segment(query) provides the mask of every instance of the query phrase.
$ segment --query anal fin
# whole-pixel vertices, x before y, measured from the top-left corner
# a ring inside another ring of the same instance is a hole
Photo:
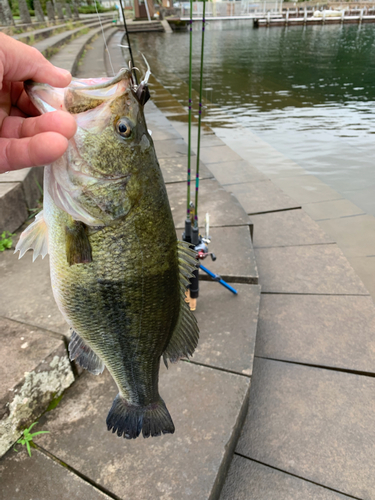
[[[90,347],[88,347],[78,334],[74,330],[68,347],[71,361],[75,360],[81,368],[87,369],[91,374],[98,375],[102,373],[105,367],[104,363],[98,355],[94,353]]]

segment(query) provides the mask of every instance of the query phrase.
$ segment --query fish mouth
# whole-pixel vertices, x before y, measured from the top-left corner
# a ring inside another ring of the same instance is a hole
[[[114,99],[119,96],[124,94],[128,89],[136,95],[136,88],[134,84],[131,70],[127,68],[123,68],[114,77],[105,77],[82,79],[73,78],[69,86],[63,88],[59,88],[29,80],[24,83],[24,87],[27,94],[33,103],[42,114],[59,110],[67,111],[72,114],[79,114],[99,106],[104,103]]]
[[[76,89],[84,89],[89,91],[105,89],[109,87],[113,86],[123,80],[129,80],[133,81],[132,77],[132,73],[130,69],[126,68],[121,68],[118,74],[112,77],[106,77],[83,79],[79,79],[73,78],[70,84],[67,88]]]

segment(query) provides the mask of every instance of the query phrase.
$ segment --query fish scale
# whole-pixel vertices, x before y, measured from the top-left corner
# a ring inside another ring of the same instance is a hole
[[[39,84],[28,83],[27,92],[40,112],[51,111],[54,105],[72,113],[78,123],[77,132],[63,158],[45,168],[44,215],[38,215],[35,221],[22,235],[16,248],[22,256],[28,248],[34,249],[34,256],[50,253],[51,279],[55,300],[73,332],[69,348],[71,359],[95,374],[100,374],[106,366],[120,390],[107,417],[107,428],[121,436],[134,439],[141,433],[146,437],[174,432],[174,424],[158,389],[160,358],[173,362],[192,355],[198,341],[198,325],[184,300],[184,291],[192,272],[196,267],[195,253],[185,244],[177,241],[174,225],[165,187],[151,137],[148,132],[143,112],[144,98],[140,99],[129,71],[125,70],[112,79],[103,79],[97,83],[74,80],[68,89],[62,90]]]

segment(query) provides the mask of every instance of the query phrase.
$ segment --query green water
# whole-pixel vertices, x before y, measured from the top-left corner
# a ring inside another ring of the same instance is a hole
[[[250,21],[212,21],[207,27],[205,41],[204,96],[215,105],[206,108],[204,118],[211,126],[234,130],[240,125],[261,137],[286,156],[320,178],[368,212],[375,214],[375,198],[372,194],[375,183],[373,160],[375,153],[375,24],[359,25],[340,25],[261,29],[253,29]],[[186,84],[188,80],[188,60],[189,36],[187,32],[168,35],[161,33],[132,35],[133,50],[145,52],[153,72],[178,99],[187,105]],[[200,27],[196,22],[193,35],[194,43],[193,85],[197,91],[199,86]]]

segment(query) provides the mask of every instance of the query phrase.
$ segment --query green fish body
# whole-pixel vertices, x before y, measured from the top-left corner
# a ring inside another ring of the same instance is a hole
[[[184,299],[185,288],[196,265],[195,255],[186,244],[177,241],[167,194],[151,137],[147,129],[142,105],[127,69],[112,79],[88,80],[74,80],[67,89],[54,89],[46,85],[30,83],[26,90],[41,113],[63,108],[75,116],[78,125],[77,132],[63,158],[45,168],[44,211],[22,235],[16,249],[20,251],[20,258],[28,248],[34,249],[34,256],[50,254],[51,281],[55,300],[73,332],[69,347],[70,357],[94,374],[100,374],[106,366],[118,386],[119,392],[107,417],[107,428],[121,436],[134,439],[142,432],[144,437],[174,432],[174,425],[158,389],[160,357],[173,362],[192,355],[198,341],[198,326]]]

